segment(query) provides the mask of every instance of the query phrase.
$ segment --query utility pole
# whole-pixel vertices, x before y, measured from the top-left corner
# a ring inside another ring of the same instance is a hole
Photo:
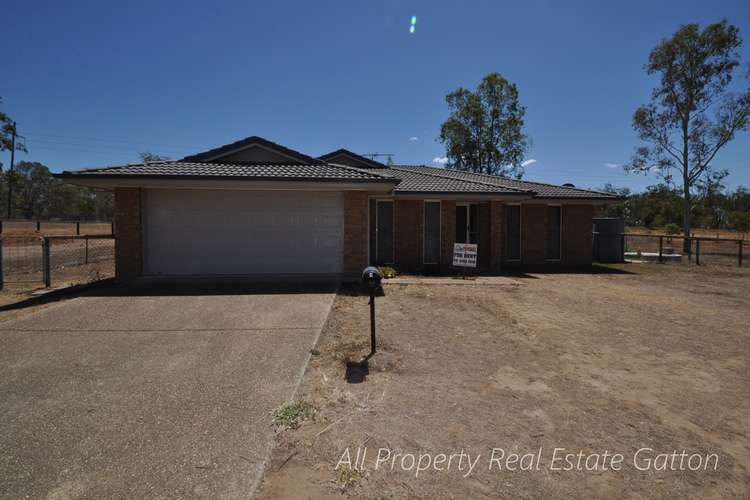
[[[15,150],[16,128],[16,122],[14,121],[12,125],[12,137],[11,156],[9,168],[8,173],[8,196],[7,215],[7,219],[10,220],[12,211],[12,195],[13,179],[14,157]]]

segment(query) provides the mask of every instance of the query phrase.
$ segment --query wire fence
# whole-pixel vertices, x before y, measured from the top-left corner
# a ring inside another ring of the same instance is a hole
[[[5,219],[0,221],[0,234],[17,236],[28,235],[109,235],[113,234],[113,223],[109,221],[63,220],[19,219]]]
[[[746,242],[741,239],[718,238],[670,235],[652,235],[624,233],[620,235],[624,260],[637,261],[650,261],[666,263],[693,263],[697,265],[723,265],[742,266]]]
[[[0,238],[0,289],[46,287],[85,283],[114,276],[114,237],[110,235],[52,236],[11,236],[3,234]]]

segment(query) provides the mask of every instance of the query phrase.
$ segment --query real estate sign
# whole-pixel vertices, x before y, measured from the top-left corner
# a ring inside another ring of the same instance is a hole
[[[476,268],[477,252],[477,244],[455,243],[453,253],[453,267],[467,267]]]

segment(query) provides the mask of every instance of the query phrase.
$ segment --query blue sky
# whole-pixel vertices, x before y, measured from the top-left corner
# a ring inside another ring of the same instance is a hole
[[[595,187],[608,183],[640,189],[656,180],[625,174],[616,166],[628,160],[638,142],[630,125],[634,109],[647,101],[654,82],[642,69],[653,46],[686,22],[710,23],[725,17],[748,39],[742,50],[743,61],[750,61],[750,3],[745,1],[603,2],[404,1],[202,2],[131,1],[125,2],[47,2],[10,0],[3,5],[4,58],[0,80],[3,110],[15,118],[31,152],[17,158],[44,162],[54,171],[137,161],[137,152],[149,150],[176,158],[256,134],[315,156],[343,146],[358,153],[393,152],[397,163],[427,163],[445,154],[436,138],[447,113],[445,94],[460,86],[474,88],[483,75],[495,70],[517,84],[527,112],[527,132],[533,140],[526,179]],[[729,186],[750,185],[750,134],[744,133],[716,158],[715,165],[730,170]],[[408,33],[411,15],[418,17],[416,33]],[[7,152],[0,159],[7,167]]]

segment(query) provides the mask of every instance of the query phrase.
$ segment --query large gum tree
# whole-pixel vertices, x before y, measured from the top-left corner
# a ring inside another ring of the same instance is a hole
[[[714,168],[713,162],[718,152],[741,131],[747,129],[750,112],[750,89],[745,85],[732,87],[733,76],[740,63],[738,50],[742,43],[738,29],[724,21],[706,26],[702,31],[698,24],[682,25],[672,37],[661,41],[653,50],[645,67],[647,73],[660,76],[659,84],[652,90],[651,102],[636,109],[633,119],[633,126],[644,145],[638,148],[631,162],[625,166],[626,170],[639,173],[656,173],[670,184],[681,184],[684,236],[690,236],[692,203],[690,190],[702,182],[719,181],[727,172]],[[685,239],[685,251],[690,242]]]
[[[445,96],[450,110],[450,117],[442,124],[439,139],[445,145],[449,168],[488,174],[510,176],[520,178],[523,174],[522,162],[528,147],[528,137],[523,131],[525,107],[520,104],[517,86],[511,83],[498,73],[490,73],[483,78],[475,91],[460,88]]]

